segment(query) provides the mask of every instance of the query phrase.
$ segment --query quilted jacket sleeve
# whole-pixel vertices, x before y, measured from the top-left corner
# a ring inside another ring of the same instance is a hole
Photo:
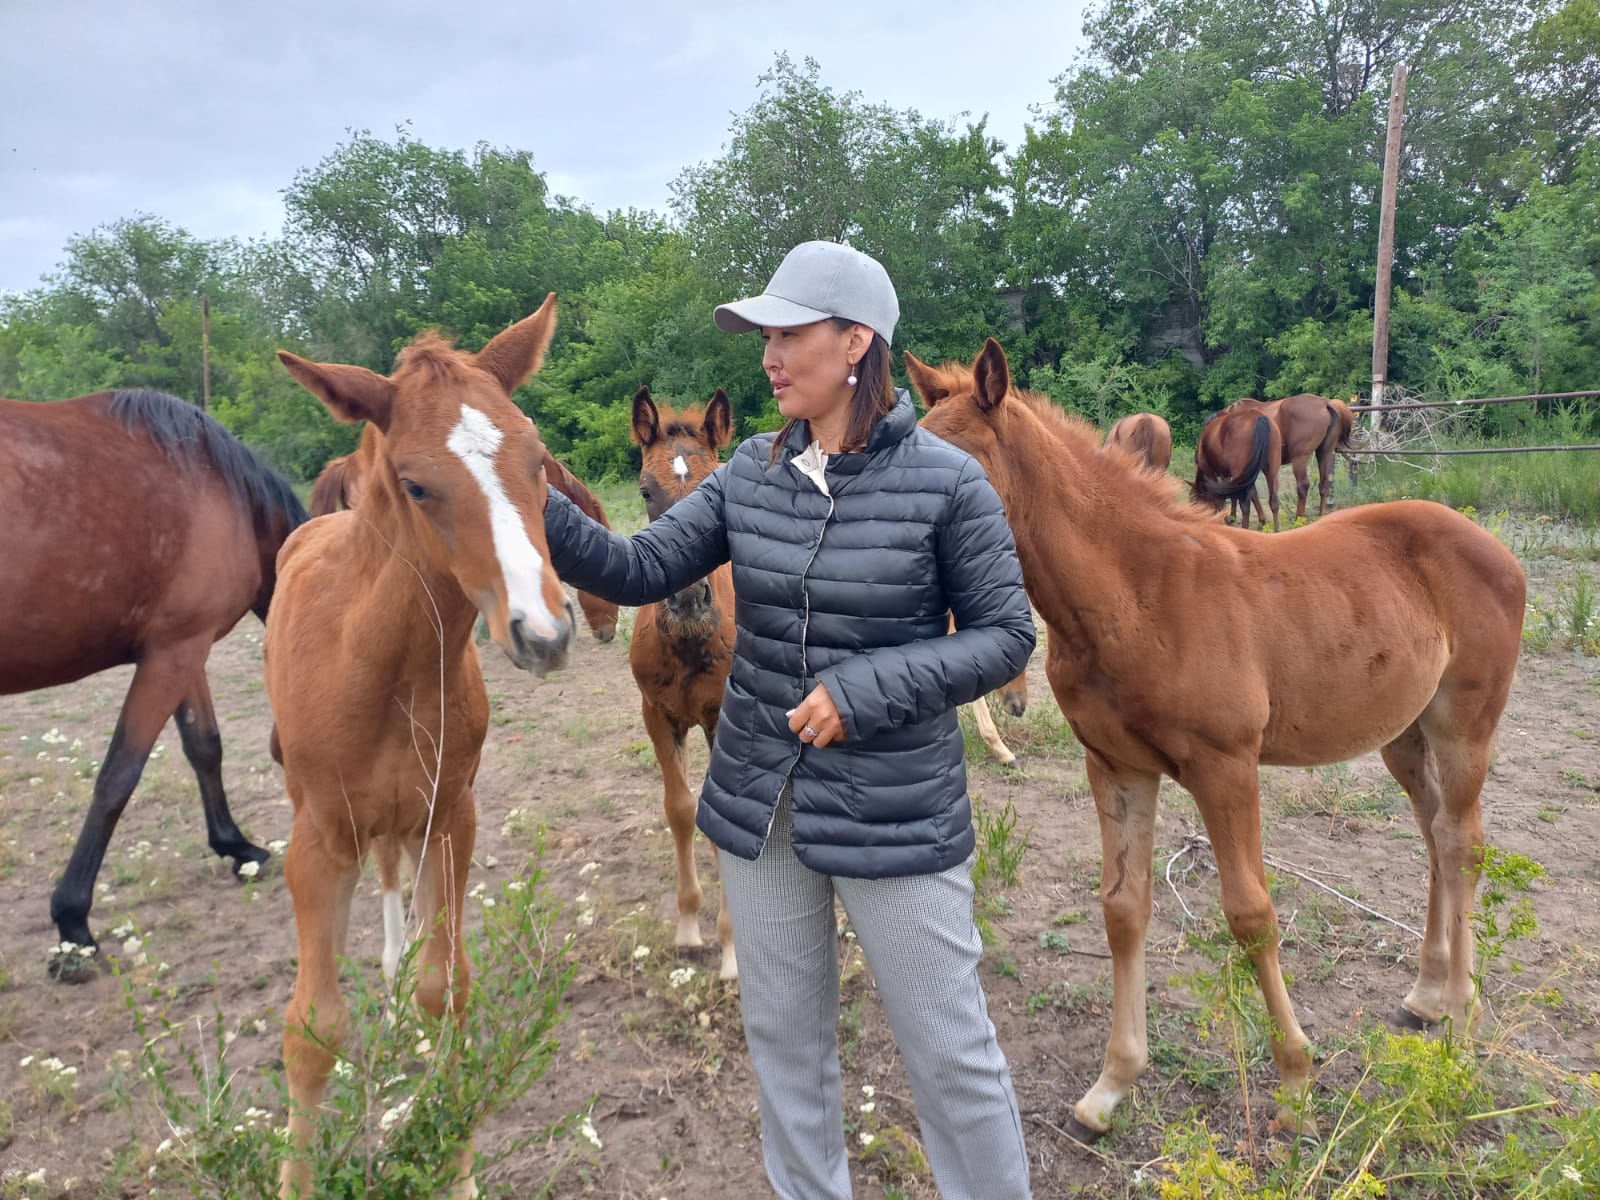
[[[1013,538],[1001,501],[976,460],[969,460],[959,477],[946,520],[938,531],[937,552],[939,578],[958,631],[948,636],[866,651],[818,675],[844,720],[847,737],[861,740],[885,729],[928,720],[958,705],[969,703],[1020,674],[1032,653],[1036,637]]]
[[[554,568],[562,581],[618,605],[638,606],[665,599],[727,561],[728,549],[724,514],[724,484],[726,465],[711,474],[691,493],[631,537],[616,534],[584,513],[552,487],[545,513],[545,526]]]

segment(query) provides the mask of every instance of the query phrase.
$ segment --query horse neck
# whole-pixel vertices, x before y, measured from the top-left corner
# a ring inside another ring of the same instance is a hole
[[[1161,538],[1171,536],[1172,516],[1162,510],[1161,500],[1124,478],[1129,464],[1101,454],[1086,440],[1057,435],[1035,417],[1036,428],[1011,442],[1006,469],[1010,492],[1007,507],[1030,598],[1048,622],[1071,612],[1105,607],[1146,574],[1145,561],[1156,553]]]

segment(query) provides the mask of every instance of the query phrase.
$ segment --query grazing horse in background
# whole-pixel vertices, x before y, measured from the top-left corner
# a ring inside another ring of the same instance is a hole
[[[1125,416],[1116,421],[1106,435],[1104,445],[1108,447],[1116,446],[1125,450],[1149,469],[1159,474],[1166,472],[1171,463],[1172,449],[1172,434],[1168,422],[1157,414],[1145,412]]]
[[[358,467],[354,466],[355,453],[331,459],[319,474],[312,491],[311,514],[317,516],[355,506],[359,490]],[[561,492],[585,513],[609,528],[609,520],[601,502],[570,470],[546,449],[543,462],[550,486]],[[618,620],[619,607],[590,594],[579,591],[578,600],[586,622],[597,642],[608,643],[613,639]]]
[[[1330,502],[1333,486],[1333,463],[1336,450],[1342,447],[1348,448],[1353,415],[1342,402],[1336,409],[1333,402],[1321,396],[1304,393],[1269,402],[1243,398],[1230,407],[1264,414],[1272,420],[1279,433],[1282,445],[1282,457],[1290,463],[1296,483],[1296,519],[1304,518],[1310,486],[1309,463],[1314,456],[1318,466],[1319,517],[1324,515]]]
[[[414,997],[433,1018],[460,1014],[469,995],[470,969],[462,942],[462,906],[475,838],[473,783],[488,722],[488,701],[472,629],[481,613],[493,639],[519,667],[541,674],[564,665],[573,643],[574,613],[549,561],[542,514],[547,497],[543,445],[532,422],[510,402],[510,393],[538,367],[556,326],[553,292],[535,314],[500,333],[474,355],[429,333],[403,349],[389,378],[356,366],[315,363],[280,350],[284,366],[339,419],[370,426],[354,464],[361,484],[357,509],[307,522],[282,549],[277,599],[268,618],[264,667],[284,776],[295,812],[284,872],[294,906],[299,953],[294,992],[285,1014],[283,1053],[290,1095],[289,1152],[280,1173],[282,1197],[313,1195],[308,1149],[315,1116],[348,1022],[337,979],[353,895],[366,854],[375,841],[403,846],[414,867],[417,928],[425,934]],[[473,1197],[471,1130],[453,1147],[452,1197]]]
[[[732,569],[726,564],[665,600],[638,609],[630,649],[630,664],[641,694],[643,720],[662,775],[664,814],[674,839],[677,908],[676,947],[702,947],[698,916],[702,897],[693,850],[697,798],[688,780],[684,743],[690,729],[700,727],[709,746],[713,745],[736,637]],[[646,385],[633,396],[632,437],[641,449],[640,491],[651,521],[689,494],[716,469],[732,431],[731,404],[720,387],[703,410],[691,407],[675,411],[656,404]],[[718,919],[722,980],[738,977],[731,922],[724,893]]]
[[[211,849],[240,867],[268,859],[234,824],[223,789],[221,741],[204,667],[211,647],[249,611],[265,620],[274,591],[278,548],[307,515],[288,484],[198,407],[163,393],[133,390],[100,393],[48,404],[0,400],[0,528],[4,528],[4,567],[0,571],[0,693],[11,694],[64,684],[115,666],[135,663],[135,671],[96,780],[88,814],[50,908],[61,942],[87,949],[96,946],[88,925],[94,883],[111,837],[162,726],[174,715],[186,756],[198,777]],[[74,980],[91,975],[85,953],[55,957],[51,973]]]
[[[1278,963],[1279,934],[1263,863],[1258,772],[1261,763],[1303,766],[1342,762],[1376,747],[1409,797],[1428,852],[1427,913],[1417,981],[1402,1002],[1405,1024],[1450,1020],[1465,1030],[1474,995],[1472,907],[1484,841],[1480,796],[1519,653],[1526,585],[1520,563],[1490,533],[1443,505],[1411,500],[1353,508],[1271,539],[1252,537],[1175,500],[1173,485],[1099,455],[1094,430],[1037,395],[1012,390],[1005,352],[991,338],[972,364],[933,369],[906,355],[911,380],[931,406],[922,425],[978,458],[1001,497],[1014,530],[1027,589],[1048,628],[1046,672],[1061,708],[1083,746],[1102,837],[1102,904],[1113,963],[1114,1007],[1102,1074],[1073,1110],[1086,1138],[1102,1134],[1148,1060],[1144,945],[1151,909],[1157,794],[1164,774],[1192,793],[1207,831],[1219,874],[1223,914],[1254,968],[1274,1029],[1270,1045],[1288,1100],[1278,1114],[1294,1128],[1294,1103],[1309,1086],[1311,1059]],[[1305,686],[1307,663],[1315,665],[1316,685]]]
[[[1255,486],[1258,476],[1265,476],[1274,530],[1279,528],[1278,476],[1281,469],[1282,442],[1276,426],[1266,414],[1231,406],[1207,419],[1196,449],[1196,476],[1191,488],[1192,499],[1220,511],[1226,501],[1231,503],[1243,529],[1249,529],[1249,509],[1253,502],[1260,526],[1265,529],[1265,516]]]

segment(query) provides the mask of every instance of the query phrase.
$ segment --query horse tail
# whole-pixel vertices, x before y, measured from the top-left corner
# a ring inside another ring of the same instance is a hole
[[[1335,445],[1340,449],[1350,448],[1355,418],[1354,413],[1345,401],[1337,399],[1331,399],[1329,404],[1337,416],[1340,424],[1340,431]]]
[[[1273,427],[1271,419],[1263,414],[1255,418],[1250,458],[1236,479],[1219,479],[1212,487],[1212,495],[1227,499],[1243,499],[1253,491],[1256,481],[1264,471],[1269,452]]]
[[[344,455],[330,460],[319,474],[312,487],[310,511],[313,517],[329,514],[351,506],[346,484],[351,455]]]

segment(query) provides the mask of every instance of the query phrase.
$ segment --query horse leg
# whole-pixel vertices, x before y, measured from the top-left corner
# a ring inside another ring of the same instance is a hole
[[[1277,1118],[1291,1129],[1298,1128],[1297,1103],[1309,1086],[1311,1063],[1308,1040],[1296,1019],[1278,961],[1279,929],[1266,882],[1261,833],[1258,769],[1255,760],[1222,757],[1184,772],[1183,782],[1195,798],[1207,831],[1218,870],[1223,911],[1235,939],[1253,963],[1265,1005],[1276,1030],[1271,1048],[1283,1088]]]
[[[1319,518],[1324,515],[1330,504],[1334,482],[1333,474],[1334,470],[1335,449],[1332,436],[1328,443],[1318,453],[1318,472]]]
[[[1099,1078],[1074,1107],[1074,1116],[1091,1139],[1108,1131],[1115,1107],[1129,1094],[1148,1061],[1144,949],[1152,902],[1153,844],[1159,777],[1119,771],[1092,750],[1086,753],[1086,769],[1096,806],[1102,842],[1101,896],[1108,943],[1113,962],[1113,1007],[1112,1028]]]
[[[399,966],[407,945],[405,914],[400,885],[400,858],[403,848],[401,839],[395,834],[376,837],[373,841],[373,852],[379,871],[384,931],[384,948],[382,954],[382,968],[385,979],[392,993]]]
[[[1291,462],[1296,488],[1296,520],[1305,519],[1307,501],[1310,489],[1309,466],[1309,457],[1303,458],[1296,457]]]
[[[732,923],[726,891],[723,887],[718,916],[718,938],[722,953],[719,975],[720,980],[731,981],[738,978],[738,970]],[[718,716],[714,713],[703,727],[708,749],[713,749]],[[716,860],[720,878],[721,855],[717,855]]]
[[[361,869],[357,856],[337,853],[323,844],[310,820],[297,815],[283,867],[294,910],[298,943],[298,964],[293,994],[285,1013],[283,1055],[290,1099],[288,1118],[288,1154],[280,1169],[280,1199],[313,1196],[312,1166],[309,1153],[317,1112],[349,1022],[338,986],[338,962],[348,927],[351,902]]]
[[[1471,739],[1430,719],[1432,706],[1398,738],[1381,749],[1386,765],[1408,795],[1429,856],[1428,903],[1417,981],[1404,999],[1395,1023],[1414,1028],[1450,1018],[1458,1030],[1466,1031],[1474,997],[1473,970],[1474,948],[1469,918],[1481,864],[1483,837],[1480,792],[1490,764],[1491,735]]]
[[[1009,766],[1016,762],[1016,756],[1006,745],[1001,737],[989,708],[987,696],[979,696],[969,707],[973,713],[978,731],[989,751],[1002,765]]]
[[[67,867],[51,898],[51,916],[57,925],[60,942],[91,947],[96,945],[87,923],[95,880],[114,830],[137,783],[158,734],[176,708],[198,665],[203,662],[209,643],[202,642],[154,651],[138,663],[95,784],[92,801]],[[72,971],[67,955],[51,966],[52,973],[63,979],[85,977]]]
[[[475,837],[475,803],[470,789],[463,789],[459,800],[436,826],[418,867],[417,916],[424,931],[415,997],[420,1007],[435,1020],[442,1020],[448,1012],[461,1022],[469,996],[471,972],[462,937],[462,914]],[[475,1152],[470,1129],[456,1153],[456,1175],[449,1192],[450,1200],[469,1200],[479,1194],[472,1171]]]
[[[222,744],[203,664],[196,672],[185,697],[176,710],[176,721],[185,754],[195,772],[200,787],[211,850],[220,857],[233,857],[236,876],[246,862],[265,863],[270,857],[269,852],[251,843],[238,828],[230,812],[222,780]]]
[[[676,725],[660,708],[646,699],[642,705],[644,724],[653,746],[662,778],[665,819],[673,836],[675,856],[676,898],[678,915],[674,944],[681,949],[703,946],[698,917],[702,894],[695,863],[693,841],[695,830],[696,799],[688,784],[685,759],[684,730]]]

